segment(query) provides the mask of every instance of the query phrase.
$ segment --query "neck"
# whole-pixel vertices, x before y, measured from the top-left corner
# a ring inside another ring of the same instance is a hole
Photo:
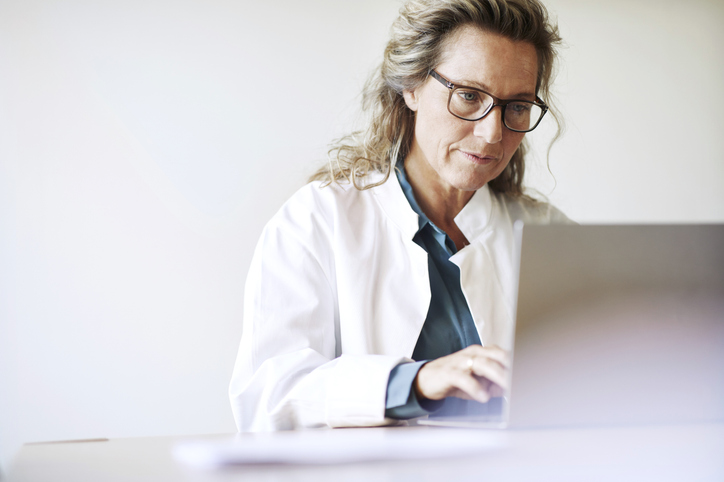
[[[405,170],[416,200],[420,208],[430,221],[447,234],[455,244],[458,250],[469,244],[467,240],[456,224],[454,220],[473,195],[475,191],[463,191],[445,183],[426,161],[416,161],[414,156],[408,156],[405,160]]]
[[[452,186],[443,181],[427,162],[416,161],[414,157],[409,156],[405,160],[405,169],[416,200],[420,208],[433,223],[447,232],[446,227],[455,226],[454,219],[473,196],[474,191],[463,191]]]

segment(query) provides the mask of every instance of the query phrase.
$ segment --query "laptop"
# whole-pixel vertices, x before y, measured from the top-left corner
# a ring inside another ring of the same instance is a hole
[[[540,226],[515,224],[520,254],[516,320],[510,394],[504,399],[494,399],[487,404],[467,403],[469,416],[450,412],[420,420],[418,424],[486,428],[525,428],[687,423],[724,421],[724,225],[560,225]]]

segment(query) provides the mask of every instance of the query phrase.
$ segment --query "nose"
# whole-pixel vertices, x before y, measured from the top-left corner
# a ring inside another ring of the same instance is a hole
[[[481,137],[488,143],[493,144],[500,142],[502,138],[504,126],[502,116],[502,111],[503,107],[499,106],[495,106],[485,117],[475,122],[474,131],[474,136]]]

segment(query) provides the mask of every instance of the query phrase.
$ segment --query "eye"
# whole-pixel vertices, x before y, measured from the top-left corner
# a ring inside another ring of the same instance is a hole
[[[475,102],[479,100],[478,94],[474,91],[458,90],[457,92],[457,96],[462,100],[466,102]]]
[[[530,110],[530,106],[528,104],[516,103],[517,104],[512,104],[515,111],[516,110],[518,112],[524,112]]]
[[[532,105],[527,103],[517,102],[508,104],[507,109],[511,112],[518,115],[523,115],[528,113],[531,109]]]

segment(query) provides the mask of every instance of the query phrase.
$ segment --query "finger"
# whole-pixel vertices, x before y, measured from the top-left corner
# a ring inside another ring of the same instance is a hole
[[[473,359],[472,370],[472,374],[478,377],[482,377],[490,381],[505,390],[509,389],[509,381],[508,370],[499,364],[496,360],[492,360],[488,358],[477,357]]]
[[[504,389],[496,384],[491,384],[491,385],[488,390],[491,397],[500,397],[505,396],[506,392]]]
[[[484,387],[488,394],[490,398],[501,397],[505,395],[505,391],[497,385],[485,379],[480,379],[479,382]],[[454,387],[447,395],[449,397],[454,397],[467,400],[474,400],[474,398],[470,396],[465,392]]]
[[[453,397],[462,399],[467,400],[475,400],[465,392],[456,388],[455,387],[448,395],[448,397]]]
[[[470,373],[464,373],[457,377],[456,377],[454,385],[457,389],[465,393],[471,399],[483,403],[489,402],[490,396],[486,388],[485,384],[478,380]]]
[[[479,345],[471,345],[465,349],[467,355],[477,357],[485,357],[494,360],[507,369],[509,369],[511,365],[510,355],[509,352],[495,345],[487,347],[483,347]]]

